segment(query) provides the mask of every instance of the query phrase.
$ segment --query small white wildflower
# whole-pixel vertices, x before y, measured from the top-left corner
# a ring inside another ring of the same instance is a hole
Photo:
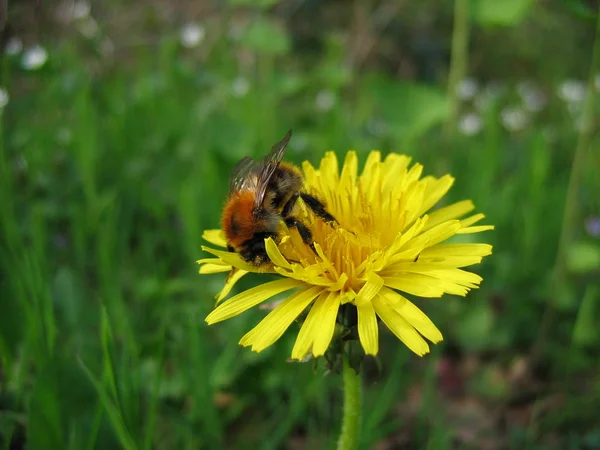
[[[581,102],[585,99],[586,93],[586,89],[585,85],[582,81],[570,79],[565,81],[561,83],[558,89],[558,94],[560,98],[567,102],[572,103],[576,103]]]
[[[534,112],[538,112],[542,110],[547,103],[547,98],[543,91],[537,87],[534,83],[525,81],[526,82],[520,82],[517,87],[517,90],[523,102],[525,109]]]
[[[21,63],[24,69],[29,70],[34,70],[38,69],[43,66],[46,62],[48,58],[48,53],[41,45],[36,45],[31,47],[24,52],[22,56]]]
[[[317,109],[324,112],[328,111],[335,105],[336,99],[334,92],[330,90],[321,90],[317,95],[315,101]]]
[[[21,52],[23,48],[23,43],[21,39],[17,37],[11,37],[6,44],[5,49],[5,53],[8,55],[15,55]]]
[[[458,83],[456,87],[456,94],[459,99],[464,101],[472,99],[476,95],[479,90],[479,84],[475,79],[471,78],[466,78]]]
[[[91,16],[86,19],[79,22],[78,28],[81,33],[88,38],[92,38],[98,35],[100,29],[98,23]]]
[[[190,23],[184,26],[183,26],[180,32],[180,40],[182,45],[187,48],[191,48],[195,47],[201,43],[205,36],[205,29],[200,25],[194,23]]]
[[[0,109],[2,109],[8,104],[9,100],[9,95],[7,91],[1,87],[0,88]]]
[[[528,121],[528,117],[526,111],[519,107],[506,107],[501,113],[501,119],[504,126],[507,130],[512,131],[516,131],[521,130],[526,127]]]
[[[233,80],[231,87],[231,92],[233,96],[238,97],[244,97],[248,93],[250,88],[250,84],[248,80],[243,77],[238,77]]]
[[[464,134],[470,136],[475,135],[479,133],[483,127],[483,121],[481,117],[477,114],[473,113],[466,113],[460,120],[458,124],[459,130]]]
[[[90,3],[81,0],[74,3],[71,8],[71,18],[75,20],[76,19],[80,19],[88,17],[90,13],[91,9]]]

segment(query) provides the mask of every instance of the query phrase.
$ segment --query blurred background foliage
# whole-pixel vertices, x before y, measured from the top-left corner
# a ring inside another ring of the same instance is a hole
[[[265,312],[256,310],[211,328],[203,322],[225,277],[197,275],[202,229],[217,228],[231,169],[240,156],[261,155],[291,127],[294,131],[287,158],[317,162],[325,151],[356,149],[362,157],[371,149],[408,153],[433,175],[453,174],[457,180],[446,201],[471,198],[497,229],[475,238],[494,244],[494,254],[474,270],[485,278],[482,286],[467,297],[416,301],[433,319],[446,338],[428,357],[418,358],[382,329],[381,374],[372,360],[367,365],[362,449],[600,449],[600,151],[599,120],[600,62],[597,55],[597,0],[423,0],[292,0],[41,2],[10,2],[2,23],[0,158],[0,447],[4,449],[333,449],[341,408],[340,378],[312,365],[286,362],[296,331],[258,355],[238,346],[237,341]],[[240,289],[257,283],[249,278]]]

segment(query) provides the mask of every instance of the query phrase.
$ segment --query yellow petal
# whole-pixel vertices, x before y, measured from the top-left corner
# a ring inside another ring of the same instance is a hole
[[[202,238],[208,242],[214,245],[221,247],[226,247],[227,245],[224,234],[223,234],[222,230],[218,229],[212,229],[210,230],[205,230],[203,233]]]
[[[217,305],[228,295],[235,284],[244,276],[250,272],[239,269],[233,269],[231,273],[225,281],[224,287],[222,289],[216,296],[216,303]]]
[[[329,292],[328,296],[319,297],[318,301],[322,301],[319,310],[315,312],[314,320],[315,326],[312,331],[313,345],[313,356],[318,357],[324,355],[328,348],[334,333],[336,319],[340,304],[339,294],[336,292]],[[317,305],[315,304],[313,308]]]
[[[404,232],[397,235],[393,243],[390,248],[386,250],[386,258],[394,254],[403,250],[405,245],[421,232],[428,221],[428,215],[418,219]],[[425,242],[426,238],[422,241]]]
[[[330,185],[333,189],[339,185],[339,170],[338,161],[337,157],[335,153],[328,151],[325,155],[321,161],[319,169],[320,174],[325,180],[325,185]]]
[[[199,274],[210,274],[217,273],[226,272],[231,270],[231,266],[229,265],[218,263],[203,263],[199,269]],[[216,262],[221,260],[215,259]]]
[[[438,244],[424,249],[420,256],[424,258],[437,258],[441,259],[451,257],[474,256],[478,256],[480,257],[490,255],[492,252],[492,246],[488,244],[472,243],[459,244],[457,243],[451,243],[447,244]]]
[[[275,242],[272,238],[267,238],[265,241],[265,246],[267,254],[269,258],[275,265],[289,269],[291,269],[291,265],[285,258],[281,253]]]
[[[276,295],[286,291],[303,285],[304,283],[291,279],[283,279],[266,283],[240,293],[234,296],[220,305],[207,316],[205,320],[209,325],[222,321],[235,316],[260,303]]]
[[[371,272],[368,276],[367,282],[362,286],[355,299],[355,303],[357,306],[369,303],[372,299],[379,291],[383,287],[384,283],[383,279],[380,276],[373,272]]]
[[[430,227],[430,222],[427,223],[426,228],[427,230],[407,243],[406,248],[414,247],[428,247],[439,243],[447,239],[456,234],[461,227],[459,220],[450,220],[438,225],[434,227]]]
[[[272,311],[253,329],[240,339],[239,343],[244,346],[252,346],[253,351],[260,352],[275,342],[285,331],[298,316],[319,294],[323,290],[319,287],[311,287],[299,291],[293,294],[285,300]]]
[[[434,298],[441,297],[444,293],[444,289],[440,285],[440,283],[435,283],[435,279],[420,274],[410,273],[404,273],[404,274],[393,276],[383,276],[383,279],[386,286],[417,296],[429,298]]]
[[[483,279],[478,275],[464,270],[458,269],[442,269],[438,270],[434,270],[428,271],[424,274],[441,280],[446,280],[464,286],[472,288],[476,288],[480,283]]]
[[[418,263],[429,263],[439,265],[439,268],[462,267],[473,265],[481,262],[483,257],[492,253],[492,246],[487,244],[468,243],[464,244],[439,244],[425,249],[419,254]],[[393,269],[401,269],[396,264]],[[458,233],[462,232],[459,229]]]
[[[378,346],[379,342],[378,337],[378,329],[375,311],[371,302],[367,302],[369,303],[357,304],[358,318],[358,331],[361,344],[366,354],[371,355],[376,355],[378,352]]]
[[[224,262],[218,258],[204,258],[196,261],[197,264],[215,264],[225,266],[228,264]]]
[[[485,218],[485,215],[481,213],[477,213],[479,214],[474,214],[474,215],[460,221],[461,222],[461,226],[464,228],[468,227],[476,223]]]
[[[373,305],[377,314],[388,328],[412,351],[418,355],[421,356],[429,352],[429,345],[410,324],[382,300],[379,295],[373,299]]]
[[[352,192],[354,191],[353,187],[356,181],[358,169],[358,159],[355,151],[349,151],[346,155],[341,173],[340,178],[339,186],[340,192]]]
[[[212,254],[220,259],[225,263],[234,267],[251,272],[259,273],[270,272],[274,271],[268,265],[262,266],[257,267],[247,263],[237,253],[217,250],[210,248],[211,247],[201,246],[202,250]]]
[[[301,328],[293,348],[291,357],[292,359],[301,360],[310,352],[314,342],[315,336],[315,332],[321,325],[321,312],[325,305],[325,300],[329,297],[330,293],[322,291],[310,310]]]
[[[327,290],[331,292],[337,292],[341,290],[344,286],[348,280],[348,277],[344,272],[337,280],[335,283],[330,286],[327,287]]]
[[[424,313],[415,305],[407,299],[398,293],[388,288],[383,288],[380,293],[380,297],[422,335],[434,343],[444,340],[442,334],[425,313]]]
[[[494,230],[495,226],[490,225],[488,226],[478,226],[463,228],[458,231],[457,230],[457,234],[468,234],[481,232],[485,231]]]
[[[426,230],[449,220],[456,219],[463,216],[474,209],[475,207],[471,200],[464,200],[439,209],[428,215],[429,219]]]
[[[419,215],[426,213],[431,208],[447,193],[455,181],[453,177],[449,175],[445,175],[439,179],[427,178],[428,180],[423,203],[419,211]]]

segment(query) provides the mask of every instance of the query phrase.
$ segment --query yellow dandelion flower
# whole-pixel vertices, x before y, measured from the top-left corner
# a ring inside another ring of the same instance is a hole
[[[365,353],[371,355],[379,353],[378,318],[411,350],[420,356],[430,351],[426,340],[436,343],[442,340],[442,334],[433,323],[405,294],[428,298],[440,297],[444,294],[464,295],[481,284],[481,277],[462,268],[478,263],[493,250],[491,245],[480,243],[444,243],[453,236],[491,230],[494,226],[474,225],[484,218],[483,214],[468,215],[475,207],[469,199],[429,212],[449,190],[455,180],[449,175],[438,178],[430,176],[423,177],[421,164],[410,165],[411,159],[405,155],[389,154],[382,162],[380,152],[374,151],[369,154],[362,173],[358,175],[358,160],[355,152],[348,152],[340,173],[335,153],[328,152],[317,169],[307,162],[303,164],[304,188],[323,201],[340,225],[332,226],[317,218],[299,201],[295,213],[312,231],[316,253],[304,243],[296,230],[288,230],[282,222],[280,243],[266,239],[266,251],[273,264],[260,268],[247,264],[237,254],[209,247],[201,247],[215,257],[200,260],[200,274],[232,271],[217,299],[217,307],[205,318],[208,325],[231,318],[281,293],[294,291],[271,311],[258,325],[241,338],[240,344],[258,352],[273,344],[304,311],[308,311],[292,351],[292,358],[300,360],[311,354],[315,357],[324,355],[332,340],[340,307],[349,304],[356,308],[358,337]],[[262,284],[223,301],[235,283],[248,272],[269,272],[279,274],[283,278]],[[220,229],[204,232],[204,239],[218,247],[225,247],[226,243]]]

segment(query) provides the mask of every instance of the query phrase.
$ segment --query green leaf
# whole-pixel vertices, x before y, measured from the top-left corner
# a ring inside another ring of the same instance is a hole
[[[570,271],[576,273],[587,273],[600,268],[600,246],[596,244],[587,242],[576,242],[569,247],[567,255],[567,266]]]
[[[254,50],[261,53],[272,54],[278,55],[287,53],[290,47],[290,40],[288,35],[279,27],[269,20],[263,19],[258,19],[253,22],[245,31],[241,39],[242,43]]]
[[[501,1],[495,0],[476,0],[472,2],[473,16],[474,20],[481,25],[486,26],[514,26],[523,20],[529,11],[533,3],[533,0],[505,0]]]
[[[81,300],[81,288],[75,275],[69,267],[63,266],[58,269],[53,281],[53,290],[55,303],[66,323],[73,330],[78,328],[80,315]]]
[[[419,137],[425,133],[432,127],[441,123],[448,118],[450,111],[450,104],[446,95],[442,89],[438,87],[415,83],[399,81],[379,76],[370,76],[366,82],[366,90],[375,102],[376,110],[388,123],[390,133],[401,139],[406,138],[410,139]]]
[[[100,381],[83,362],[81,359],[77,359],[83,371],[95,389],[102,404],[106,412],[123,448],[127,450],[135,450],[137,447],[126,426],[118,405],[114,399]]]
[[[600,297],[599,295],[599,291],[596,287],[588,286],[585,292],[579,308],[572,336],[573,343],[580,346],[587,345],[592,345],[597,342],[598,335],[596,313],[597,304]]]

